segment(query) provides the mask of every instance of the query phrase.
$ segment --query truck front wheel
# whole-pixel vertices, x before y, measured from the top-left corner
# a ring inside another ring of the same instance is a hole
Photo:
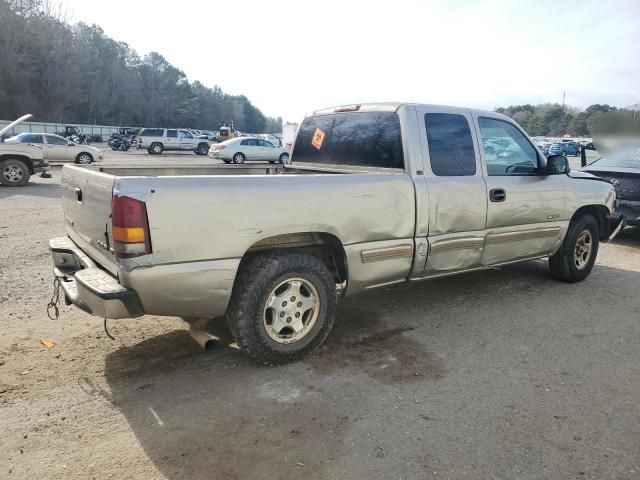
[[[556,254],[549,257],[549,264],[551,275],[560,280],[570,283],[582,281],[589,275],[595,263],[599,246],[599,228],[596,219],[591,215],[586,214],[572,220],[562,245]]]
[[[335,317],[336,297],[335,282],[326,266],[316,257],[304,253],[280,250],[258,254],[243,262],[237,277],[227,314],[227,320],[230,330],[240,349],[257,361],[266,365],[277,365],[297,360],[319,347],[330,333]]]
[[[7,159],[0,162],[0,183],[6,186],[23,186],[28,182],[30,175],[29,167],[22,161],[14,159]]]

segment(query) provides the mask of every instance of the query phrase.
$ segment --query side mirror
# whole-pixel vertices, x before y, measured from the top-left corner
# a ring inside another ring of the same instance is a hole
[[[570,167],[569,160],[563,155],[550,155],[547,159],[547,164],[543,171],[544,174],[548,175],[565,174],[570,172]]]

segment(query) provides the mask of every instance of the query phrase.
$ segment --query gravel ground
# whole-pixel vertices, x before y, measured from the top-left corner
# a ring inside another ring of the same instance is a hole
[[[544,261],[364,293],[340,304],[335,328],[325,347],[304,362],[276,368],[259,367],[232,347],[225,327],[217,322],[210,328],[223,339],[215,350],[205,353],[192,341],[180,319],[150,317],[110,322],[111,340],[103,332],[102,321],[71,307],[63,307],[59,321],[49,321],[44,310],[53,290],[48,238],[64,234],[58,170],[51,179],[36,178],[24,188],[0,189],[0,478],[271,479],[297,478],[376,479],[468,478],[473,479],[640,479],[640,229],[627,229],[614,244],[603,245],[593,274],[582,284],[568,285],[550,280]],[[46,349],[40,340],[53,340],[54,348]]]

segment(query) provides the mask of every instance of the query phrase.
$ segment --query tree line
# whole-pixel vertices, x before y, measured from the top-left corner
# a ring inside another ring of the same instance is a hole
[[[60,12],[54,11],[47,0],[0,0],[0,119],[12,119],[27,113],[33,113],[35,121],[133,126],[182,127],[215,130],[224,122],[234,122],[235,129],[248,132],[281,132],[282,118],[268,118],[244,96],[229,95],[216,86],[210,88],[197,81],[190,82],[183,71],[171,64],[159,53],[153,52],[141,57],[128,44],[109,38],[99,26],[80,23],[71,26]]]
[[[581,111],[572,107],[568,107],[557,104],[548,103],[537,105],[518,105],[496,108],[497,112],[508,116],[516,120],[531,136],[553,136],[558,137],[566,134],[577,137],[591,137],[598,134],[611,133],[640,133],[640,108],[619,108],[605,104],[594,104]]]

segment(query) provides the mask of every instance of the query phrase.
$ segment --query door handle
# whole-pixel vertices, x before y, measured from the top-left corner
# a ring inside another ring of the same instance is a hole
[[[506,199],[506,191],[501,188],[497,188],[499,189],[494,189],[490,190],[490,194],[489,195],[490,201],[495,202],[504,202]]]

